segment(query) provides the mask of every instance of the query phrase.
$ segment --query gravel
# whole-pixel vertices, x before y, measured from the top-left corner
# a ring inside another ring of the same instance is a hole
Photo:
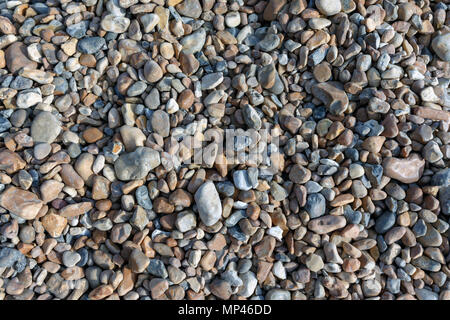
[[[267,0],[263,1],[155,0],[49,1],[6,1],[0,5],[0,300],[214,300],[450,300],[449,232],[450,216],[450,97],[449,93],[450,33],[446,1]]]

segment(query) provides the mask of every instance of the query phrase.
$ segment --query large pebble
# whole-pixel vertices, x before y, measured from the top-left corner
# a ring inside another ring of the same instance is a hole
[[[148,173],[148,172],[156,167],[160,164],[160,156],[158,152],[150,148],[146,147],[139,147],[133,152],[123,154],[115,161],[114,166],[115,171],[117,178],[123,181],[135,180],[144,178]]]
[[[195,200],[199,213],[200,218],[203,223],[207,226],[211,226],[217,222],[221,218],[222,214],[222,204],[218,193],[213,182],[211,181],[207,181],[201,185],[198,189],[195,194]]]

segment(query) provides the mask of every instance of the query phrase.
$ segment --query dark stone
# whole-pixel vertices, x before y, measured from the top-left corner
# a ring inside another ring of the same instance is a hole
[[[102,49],[102,47],[106,46],[106,42],[104,38],[98,37],[85,37],[79,41],[77,46],[79,51],[86,54],[94,54],[98,52],[98,51]]]
[[[431,181],[431,185],[436,186],[442,186],[446,187],[450,186],[450,168],[446,168],[435,173],[432,177]]]
[[[376,219],[375,229],[377,233],[382,234],[386,233],[388,230],[394,226],[396,219],[396,214],[393,212],[386,212]]]
[[[425,222],[423,219],[419,219],[414,226],[412,230],[415,236],[417,237],[421,237],[425,235],[427,231],[427,227]]]
[[[25,269],[27,262],[27,260],[25,256],[19,251],[15,249],[7,247],[5,247],[0,249],[0,267],[11,267],[20,273],[21,272]]]
[[[158,277],[163,278],[167,278],[168,276],[168,274],[166,268],[164,264],[161,260],[155,259],[151,259],[149,264],[147,268],[147,271],[151,274]]]
[[[144,185],[136,189],[135,195],[138,203],[141,206],[145,209],[150,210],[153,208],[152,202],[149,196],[147,186]]]
[[[450,215],[450,186],[448,186],[441,188],[439,191],[440,204],[442,213],[446,215]]]
[[[0,132],[4,132],[9,130],[12,126],[9,120],[1,116],[0,117]]]
[[[350,224],[358,224],[360,223],[362,218],[362,214],[360,211],[356,211],[352,210],[350,206],[348,205],[344,207],[344,215],[349,225]]]
[[[367,164],[363,167],[365,168],[365,173],[367,177],[373,186],[373,187],[377,187],[381,184],[381,180],[383,175],[383,167],[380,165],[375,165]]]
[[[325,214],[326,206],[326,201],[323,195],[319,193],[314,193],[307,196],[307,202],[305,206],[305,210],[309,213],[311,219],[313,219],[321,216]]]

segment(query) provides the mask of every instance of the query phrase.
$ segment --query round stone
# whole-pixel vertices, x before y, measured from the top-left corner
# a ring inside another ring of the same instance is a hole
[[[101,27],[106,31],[116,33],[122,33],[126,32],[130,24],[130,19],[122,16],[116,16],[112,14],[108,14],[102,19],[101,23]]]
[[[446,62],[450,61],[450,33],[446,33],[446,34],[436,36],[433,40],[431,44],[432,47],[434,51],[438,56],[441,60],[448,61]]]
[[[201,221],[207,226],[211,226],[217,222],[221,218],[222,214],[222,204],[218,193],[213,182],[211,181],[207,181],[201,185],[198,189],[195,194],[195,202],[197,206],[199,213]]]
[[[147,147],[139,147],[133,152],[123,154],[115,161],[114,166],[115,171],[117,178],[123,181],[128,181],[132,180],[141,179],[145,177],[148,173],[148,172],[156,167],[160,164],[160,157],[158,152],[154,150]]]
[[[341,10],[341,1],[339,0],[315,0],[315,5],[318,10],[323,14],[326,16],[332,16],[340,12]]]

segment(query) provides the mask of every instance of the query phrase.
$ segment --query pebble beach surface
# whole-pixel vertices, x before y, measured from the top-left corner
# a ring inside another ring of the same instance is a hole
[[[337,300],[450,300],[450,128],[450,5],[449,1],[405,0],[13,0],[0,2],[0,300]]]

